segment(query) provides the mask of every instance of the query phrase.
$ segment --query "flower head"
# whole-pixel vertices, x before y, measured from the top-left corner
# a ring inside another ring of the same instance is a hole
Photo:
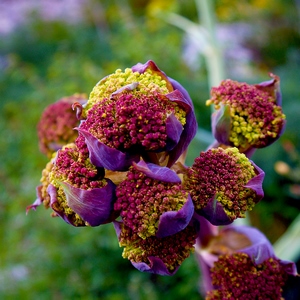
[[[185,187],[189,192],[193,200],[197,213],[204,215],[213,225],[225,225],[230,223],[236,219],[245,217],[245,212],[251,210],[254,206],[263,196],[262,183],[264,176],[263,171],[259,168],[243,154],[239,152],[237,148],[214,148],[202,153],[196,158],[193,165],[187,171],[184,177],[184,183]]]
[[[115,186],[112,181],[104,177],[104,169],[97,168],[91,164],[88,158],[81,155],[75,144],[68,144],[58,151],[48,168],[43,172],[42,185],[38,190],[38,198],[34,204],[28,207],[34,209],[40,204],[44,202],[45,206],[50,207],[54,210],[55,214],[61,217],[68,223],[75,226],[87,226],[85,225],[97,226],[108,221],[113,213],[113,203],[115,199]]]
[[[287,279],[288,275],[278,259],[274,258],[269,258],[260,264],[256,265],[248,254],[238,252],[231,255],[221,255],[215,263],[211,270],[212,284],[217,287],[215,290],[209,291],[206,298],[207,300],[228,299],[277,299],[281,299],[282,289]]]
[[[69,143],[74,142],[78,134],[73,128],[79,125],[79,121],[77,118],[75,113],[72,108],[72,105],[77,102],[83,104],[87,101],[85,94],[75,94],[68,97],[64,97],[60,99],[56,102],[46,107],[37,126],[39,141],[39,147],[42,153],[46,154],[50,158],[53,153],[60,149],[65,145]]]
[[[114,205],[114,210],[119,211],[125,225],[128,227],[140,237],[144,239],[151,236],[163,237],[174,234],[183,229],[188,225],[192,217],[194,210],[192,201],[188,193],[182,188],[180,179],[174,171],[166,167],[161,167],[151,164],[147,164],[142,161],[130,168],[127,174],[127,178],[119,184],[116,190],[117,199]]]
[[[218,142],[222,144],[238,147],[241,152],[245,152],[252,148],[260,148],[268,146],[280,137],[284,129],[285,123],[285,116],[282,111],[281,105],[280,82],[279,77],[272,74],[273,80],[254,85],[250,85],[246,83],[242,83],[228,79],[221,82],[220,86],[211,88],[211,99],[207,100],[207,105],[214,104],[216,111],[213,115],[212,120],[212,127],[213,133]]]
[[[124,224],[119,222],[114,222],[114,224],[119,240],[120,247],[124,247],[122,256],[130,260],[134,267],[141,271],[164,275],[174,275],[182,263],[194,250],[194,245],[196,240],[197,232],[196,227],[190,225],[181,231],[173,235],[167,237],[159,238],[154,236],[144,239],[138,236],[139,235]]]
[[[282,289],[288,277],[297,275],[295,264],[292,262],[280,260],[275,255],[271,244],[261,232],[255,228],[244,226],[230,226],[221,230],[217,236],[211,236],[208,242],[202,244],[198,254],[202,263],[203,273],[210,278],[205,278],[207,295],[206,299],[210,300],[214,299],[281,299]],[[209,270],[209,275],[206,271]]]
[[[196,121],[191,100],[184,88],[174,81],[170,79],[150,60],[145,65],[139,64],[123,72],[119,70],[101,80],[94,88],[87,103],[83,108],[82,113],[83,120],[78,129],[79,133],[85,138],[91,157],[92,162],[97,166],[115,170],[127,170],[133,161],[138,161],[140,156],[149,158],[148,152],[158,153],[167,151],[170,156],[166,164],[172,165],[187,147],[196,132]],[[117,156],[116,165],[109,163],[104,158],[108,156]],[[152,162],[157,163],[157,159]]]

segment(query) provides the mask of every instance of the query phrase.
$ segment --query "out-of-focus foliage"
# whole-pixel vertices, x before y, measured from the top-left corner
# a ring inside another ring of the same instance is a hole
[[[74,228],[57,219],[50,218],[50,212],[40,207],[36,213],[31,211],[27,217],[24,209],[35,200],[35,189],[47,160],[38,150],[36,127],[41,113],[46,106],[62,97],[77,93],[89,93],[98,80],[120,68],[130,67],[138,62],[144,63],[149,59],[154,60],[161,69],[181,83],[190,93],[195,105],[199,126],[210,131],[210,109],[205,106],[205,100],[209,98],[206,70],[202,68],[195,70],[188,67],[182,56],[184,36],[180,30],[153,16],[156,9],[172,11],[196,20],[197,15],[194,1],[95,1],[88,1],[84,11],[84,21],[80,24],[68,24],[61,21],[47,22],[33,16],[29,22],[0,40],[0,131],[0,240],[0,299],[7,299],[163,299],[199,299],[198,288],[199,274],[195,260],[191,257],[185,261],[175,277],[161,277],[138,272],[122,257],[112,225],[106,225],[95,228]],[[289,138],[299,150],[298,114],[300,110],[299,75],[299,28],[295,26],[297,19],[291,1],[232,1],[218,0],[216,4],[217,15],[221,22],[245,21],[255,28],[258,24],[262,24],[263,37],[249,41],[249,47],[257,51],[257,61],[251,62],[263,69],[256,68],[257,78],[251,78],[255,82],[268,79],[266,69],[280,76],[282,81],[283,105],[288,120],[286,132],[279,142],[264,150],[259,150],[254,159],[266,172],[265,188],[266,197],[252,215],[253,221],[274,241],[297,213],[299,208],[299,199],[291,198],[280,185],[281,178],[273,169],[275,162],[287,158],[280,142]],[[193,143],[192,155],[204,149]],[[250,8],[256,11],[255,20],[251,19]],[[275,221],[283,227],[274,228]]]
[[[300,30],[299,1],[271,0],[244,0],[240,1],[232,0],[216,0],[216,11],[218,18],[221,22],[243,22],[250,23],[253,28],[255,35],[246,41],[246,46],[254,51],[257,60],[256,63],[266,71],[279,65],[287,63],[291,51],[295,48],[299,51],[300,37]]]

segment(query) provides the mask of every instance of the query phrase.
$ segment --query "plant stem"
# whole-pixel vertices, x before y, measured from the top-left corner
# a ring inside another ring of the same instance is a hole
[[[297,261],[298,258],[299,260],[300,255],[299,251],[300,247],[300,214],[299,214],[292,223],[286,231],[273,245],[276,255],[282,259],[286,260]]]
[[[205,59],[207,68],[209,85],[210,87],[215,86],[220,84],[221,80],[225,79],[225,74],[223,56],[222,50],[219,44],[217,39],[216,28],[216,20],[213,8],[213,0],[195,0],[198,12],[199,21],[202,25],[207,31],[209,40],[210,51],[206,52]]]

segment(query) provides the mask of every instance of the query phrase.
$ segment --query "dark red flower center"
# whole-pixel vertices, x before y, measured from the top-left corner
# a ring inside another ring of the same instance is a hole
[[[206,299],[208,300],[227,299],[241,300],[264,299],[281,299],[282,288],[287,279],[287,275],[280,264],[278,259],[274,258],[270,258],[259,265],[255,265],[249,256],[244,253],[235,253],[231,255],[223,255],[218,258],[211,270],[212,283],[215,287],[215,290],[208,292]]]

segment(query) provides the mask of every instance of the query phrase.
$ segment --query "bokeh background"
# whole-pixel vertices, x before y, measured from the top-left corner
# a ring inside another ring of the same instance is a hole
[[[175,276],[165,277],[142,273],[135,270],[127,260],[122,259],[115,233],[111,224],[93,228],[73,228],[57,218],[50,218],[50,212],[41,207],[25,216],[26,207],[35,200],[35,189],[48,159],[39,152],[36,129],[41,113],[46,106],[62,97],[78,93],[89,94],[94,85],[103,77],[115,71],[152,59],[168,75],[179,81],[189,92],[194,102],[200,130],[200,134],[191,146],[187,162],[191,164],[195,155],[205,148],[210,139],[210,109],[204,105],[209,96],[210,85],[204,58],[184,31],[168,22],[167,14],[175,13],[199,24],[195,1],[191,0],[28,0],[0,0],[0,228],[0,299],[88,299],[120,300],[157,299],[201,299],[199,292],[199,272],[193,255],[185,261]],[[217,0],[212,2],[216,23],[217,39],[224,56],[226,77],[251,83],[269,80],[268,72],[280,75],[283,98],[283,108],[287,118],[286,131],[279,141],[266,149],[257,151],[253,159],[267,173],[264,185],[265,197],[249,216],[249,221],[263,231],[272,243],[276,243],[299,214],[300,202],[300,161],[298,153],[300,146],[299,120],[300,106],[300,0]]]

